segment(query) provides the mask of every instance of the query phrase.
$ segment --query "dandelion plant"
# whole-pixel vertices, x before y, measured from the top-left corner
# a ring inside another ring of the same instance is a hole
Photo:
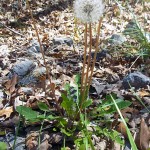
[[[102,20],[102,15],[104,11],[104,4],[102,0],[76,0],[74,4],[74,10],[75,16],[83,22],[85,26],[85,47],[83,61],[83,65],[81,79],[81,95],[82,99],[81,103],[81,107],[84,100],[86,99],[89,88],[92,78],[94,68],[96,60],[96,55],[97,55],[99,39],[100,31],[100,27]],[[94,56],[94,60],[92,61],[91,55],[92,47],[92,26],[95,22],[96,24],[98,20],[99,22],[98,31],[97,35],[96,44],[97,45],[96,48]],[[90,45],[89,46],[89,51],[87,51],[88,46],[87,42],[88,36],[88,32],[90,37],[89,40]],[[88,58],[86,58],[86,56],[88,53]],[[89,30],[87,29],[89,26]],[[87,61],[87,65],[86,67],[86,63]],[[91,64],[92,62],[92,66],[91,68]]]

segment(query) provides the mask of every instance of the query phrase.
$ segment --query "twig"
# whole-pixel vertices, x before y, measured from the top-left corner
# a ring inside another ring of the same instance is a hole
[[[130,71],[132,67],[141,56],[140,54],[131,65],[129,69],[128,70]]]
[[[53,90],[51,86],[52,86],[52,82],[49,74],[49,70],[46,62],[44,52],[40,39],[36,25],[33,17],[33,14],[30,7],[29,2],[28,0],[27,1],[27,5],[30,12],[31,17],[33,22],[34,28],[36,32],[36,36],[37,36],[40,47],[40,49],[44,63],[46,69],[46,73],[48,77],[50,84],[50,88],[53,94],[54,100],[55,98],[56,107],[60,114],[61,116],[62,114],[60,108],[60,107],[57,100],[55,95],[55,91]]]
[[[8,27],[4,24],[0,22],[1,25],[9,30],[14,33],[19,35],[23,37],[24,37],[26,36],[22,34]]]

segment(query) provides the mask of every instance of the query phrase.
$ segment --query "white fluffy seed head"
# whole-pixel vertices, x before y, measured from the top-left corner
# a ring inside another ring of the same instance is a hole
[[[102,15],[104,11],[104,4],[102,0],[75,0],[74,5],[74,10],[75,16],[83,22],[86,23],[92,23],[98,21]]]

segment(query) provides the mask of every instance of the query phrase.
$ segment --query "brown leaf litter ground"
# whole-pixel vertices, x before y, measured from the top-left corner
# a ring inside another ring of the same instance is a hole
[[[44,89],[49,83],[45,74],[44,64],[37,40],[35,29],[29,12],[23,5],[19,6],[15,2],[10,0],[8,1],[3,0],[0,5],[0,84],[0,141],[4,141],[12,136],[13,137],[14,130],[19,118],[18,114],[15,111],[16,106],[25,105],[34,109],[38,108],[37,103],[40,101],[45,102],[55,113],[55,106],[52,94],[48,88]],[[145,150],[149,147],[150,133],[150,115],[141,104],[138,100],[139,97],[145,105],[149,107],[150,101],[150,90],[148,84],[144,87],[135,89],[135,92],[122,86],[122,82],[125,77],[132,72],[139,71],[143,73],[149,78],[150,73],[148,63],[149,59],[146,59],[147,63],[141,58],[137,59],[137,52],[134,48],[130,49],[124,47],[121,42],[116,45],[108,42],[108,39],[115,34],[121,35],[127,25],[132,19],[132,15],[125,1],[119,1],[120,5],[114,2],[110,1],[106,3],[105,16],[103,20],[100,38],[100,45],[94,72],[92,84],[90,88],[90,96],[93,100],[93,108],[99,103],[99,99],[105,99],[106,95],[110,93],[115,93],[119,99],[120,98],[131,101],[132,105],[121,111],[124,117],[128,119],[128,125],[134,135],[136,143],[141,150]],[[75,75],[81,72],[84,46],[84,26],[79,21],[75,20],[72,8],[72,3],[61,1],[56,5],[52,5],[51,2],[45,0],[43,1],[38,0],[31,3],[31,6],[40,37],[45,53],[46,61],[50,70],[50,75],[55,85],[57,101],[61,101],[61,93],[64,89],[65,83],[73,83]],[[48,124],[46,124],[41,136],[42,141],[40,148],[45,150],[48,149],[60,149],[63,141],[63,136],[60,132],[54,133],[49,132],[52,127]],[[150,32],[150,3],[146,2],[143,4],[134,2],[130,2],[129,4],[141,25],[146,32]],[[22,127],[25,132],[21,135],[24,137],[21,141],[25,140],[26,149],[32,149],[33,147],[38,145],[38,131],[40,127],[39,123],[30,126]],[[127,134],[124,125],[118,119],[119,117],[117,112],[113,117],[112,127],[121,133],[126,140]],[[22,69],[21,65],[25,66],[24,73],[24,76],[20,70],[20,75],[8,78],[13,72],[16,65],[19,65],[20,69]],[[105,140],[93,136],[93,141],[95,141],[95,149],[97,145],[104,142],[107,145]],[[95,45],[96,26],[93,25],[93,49]],[[104,147],[106,149],[112,149],[116,146],[114,143]],[[137,44],[134,40],[129,38],[125,39],[133,45]],[[73,149],[72,142],[68,139],[68,148]],[[8,142],[10,147],[12,143]],[[45,92],[46,91],[47,95],[45,98]]]

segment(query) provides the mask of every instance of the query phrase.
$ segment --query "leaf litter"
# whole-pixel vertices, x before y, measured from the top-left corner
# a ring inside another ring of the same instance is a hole
[[[20,9],[18,4],[3,1],[0,5],[1,5],[2,10],[0,14],[0,20],[4,25],[0,25],[0,63],[0,83],[2,84],[1,88],[3,95],[0,100],[1,105],[0,118],[4,123],[0,124],[7,132],[7,123],[11,125],[14,124],[18,117],[13,108],[23,104],[35,110],[38,108],[37,103],[43,101],[55,112],[55,104],[53,98],[53,93],[49,93],[49,85],[52,87],[56,94],[58,102],[61,102],[61,92],[63,92],[65,84],[73,82],[74,75],[80,72],[82,66],[84,43],[83,27],[78,21],[78,28],[76,28],[77,25],[74,20],[74,16],[71,7],[70,2],[61,0],[56,4],[43,0],[45,1],[33,1],[36,3],[31,3],[32,10],[36,19],[35,20],[45,53],[45,56],[54,84],[50,84],[45,73],[45,69],[41,54],[39,52],[39,43],[37,42],[36,35],[31,18],[28,11],[22,3]],[[135,41],[128,37],[126,42],[121,33],[125,30],[125,28],[132,19],[131,12],[112,1],[106,5],[106,11],[102,26],[103,30],[100,36],[100,45],[99,49],[105,49],[98,53],[96,65],[94,71],[93,80],[90,89],[90,95],[93,99],[93,103],[97,104],[99,98],[104,99],[107,94],[113,92],[120,98],[131,101],[133,104],[122,111],[123,116],[129,120],[128,124],[131,126],[131,130],[134,129],[133,133],[136,133],[136,143],[141,150],[146,150],[149,146],[150,135],[149,126],[150,125],[148,112],[143,112],[144,107],[139,102],[136,96],[128,89],[123,88],[123,80],[131,72],[138,71],[144,63],[142,59],[140,58],[135,61],[137,57],[125,56],[129,53],[133,54],[137,52],[134,48],[130,49],[123,47],[128,42],[136,45]],[[54,123],[45,122],[45,129],[42,131],[40,149],[60,148],[64,137],[59,133],[52,133],[48,131]],[[147,1],[144,9],[140,3],[130,3],[135,14],[137,14],[138,20],[145,31],[149,33],[149,3]],[[38,147],[39,127],[34,130],[29,126],[25,129],[26,135],[26,147],[30,149]],[[149,104],[149,84],[141,81],[144,85],[139,89],[135,87],[135,90],[144,104],[148,106]],[[96,149],[106,149],[106,139],[96,139],[100,137],[93,137]],[[126,137],[126,132],[122,123],[118,121],[118,131]],[[149,79],[149,69],[146,69],[144,73]],[[118,120],[118,116],[113,116],[114,120]],[[32,125],[35,126],[39,126],[38,122]],[[120,2],[124,6],[126,2]],[[147,64],[144,68],[149,68]],[[93,47],[94,45],[94,38],[93,40]],[[68,146],[72,147],[69,143]],[[42,85],[41,83],[47,83]]]

